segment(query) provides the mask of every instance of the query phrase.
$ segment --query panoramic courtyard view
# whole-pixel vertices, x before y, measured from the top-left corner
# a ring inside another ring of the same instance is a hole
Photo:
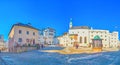
[[[39,0],[13,0],[9,1],[7,0],[3,0],[5,1],[0,1],[0,65],[120,65],[120,32],[120,22],[119,24],[120,18],[120,10],[119,5],[120,7],[120,1],[116,0],[63,0],[43,0],[45,1]]]
[[[53,53],[41,52],[41,50],[36,50],[34,51],[21,53],[17,54],[19,53],[2,53],[0,54],[2,59],[1,61],[0,59],[0,65],[119,65],[120,63],[120,53],[119,51],[107,52],[98,53],[90,54],[83,53],[81,54],[67,54],[69,55],[63,54]],[[48,47],[43,49],[43,50],[50,49],[48,50],[54,49],[56,49],[59,50],[63,48],[56,47],[52,48],[54,47]]]

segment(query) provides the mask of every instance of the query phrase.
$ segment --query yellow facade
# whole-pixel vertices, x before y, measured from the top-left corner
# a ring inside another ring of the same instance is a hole
[[[9,34],[9,46],[8,44],[9,48],[10,49],[14,49],[14,47],[18,44],[21,46],[27,44],[25,45],[32,44],[30,45],[35,44],[39,44],[38,37],[39,39],[39,35],[38,32],[40,32],[36,29],[28,27],[22,26],[13,26]],[[22,39],[20,43],[19,41],[19,37],[20,38]],[[21,30],[21,33],[18,32]],[[26,33],[29,32],[29,34]],[[33,33],[34,33],[34,34],[33,35]]]
[[[35,39],[35,42],[38,43],[39,43],[38,40],[38,30],[33,29],[25,27],[19,26],[15,26],[12,30],[9,36],[9,38],[14,38],[14,42],[17,42],[18,40],[18,38],[22,38],[23,39],[22,43],[27,43],[26,39]],[[26,31],[29,31],[29,35],[26,34]],[[21,32],[23,33],[19,34],[19,30],[23,31]],[[35,35],[33,35],[33,32],[35,32]]]

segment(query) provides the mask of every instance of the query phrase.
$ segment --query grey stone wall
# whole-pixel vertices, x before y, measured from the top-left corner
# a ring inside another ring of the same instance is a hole
[[[14,52],[18,52],[16,53],[23,52],[35,50],[38,48],[36,47],[15,47],[13,51]]]

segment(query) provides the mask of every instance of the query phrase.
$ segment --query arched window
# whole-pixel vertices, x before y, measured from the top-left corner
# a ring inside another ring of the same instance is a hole
[[[87,43],[87,37],[84,37],[84,43]]]
[[[80,43],[82,43],[82,37],[80,37]]]

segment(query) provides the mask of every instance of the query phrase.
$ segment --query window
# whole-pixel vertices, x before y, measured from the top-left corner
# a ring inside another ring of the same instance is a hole
[[[93,35],[90,36],[93,37]]]
[[[33,44],[35,44],[35,39],[33,39]]]
[[[35,32],[33,32],[33,35],[35,35]]]
[[[29,31],[27,31],[26,34],[29,35]]]
[[[104,40],[107,41],[107,39]]]
[[[48,42],[51,43],[51,41]]]
[[[82,43],[82,37],[80,37],[80,43]]]
[[[19,30],[19,34],[23,33],[21,32],[23,31]]]
[[[49,32],[54,32],[54,30],[49,30]]]
[[[18,42],[22,42],[22,38],[20,38],[19,37]]]
[[[87,37],[84,37],[84,43],[87,43]]]
[[[106,34],[105,37],[107,37]]]
[[[53,36],[53,33],[50,33],[48,34]]]

